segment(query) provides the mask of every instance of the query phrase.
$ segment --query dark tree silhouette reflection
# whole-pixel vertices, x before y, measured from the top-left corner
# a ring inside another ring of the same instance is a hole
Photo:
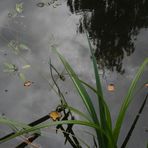
[[[122,63],[125,53],[128,57],[133,53],[135,49],[134,45],[134,41],[141,28],[148,28],[148,0],[67,0],[67,5],[69,6],[71,13],[82,14],[82,16],[79,22],[78,29],[78,33],[83,33],[85,28],[89,34],[89,36],[93,43],[95,48],[96,48],[95,53],[99,67],[108,69],[112,71],[116,70],[118,72],[122,74],[124,73],[124,69],[122,67]]]

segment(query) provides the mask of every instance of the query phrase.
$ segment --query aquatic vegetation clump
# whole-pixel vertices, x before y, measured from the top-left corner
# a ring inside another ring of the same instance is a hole
[[[23,3],[16,3],[15,8],[8,13],[8,17],[10,18],[14,18],[18,16],[23,13],[23,8],[24,10],[23,5]]]
[[[95,130],[96,136],[93,136],[93,140],[95,147],[106,148],[117,148],[118,139],[121,132],[121,128],[124,121],[127,110],[132,101],[138,81],[141,77],[144,71],[144,70],[148,63],[148,58],[146,58],[138,70],[135,77],[132,82],[124,99],[121,107],[114,127],[112,125],[112,119],[109,108],[106,102],[103,94],[102,87],[98,71],[97,62],[95,57],[93,51],[91,44],[88,37],[88,41],[92,58],[92,62],[93,64],[96,83],[96,88],[87,83],[80,79],[73,69],[64,57],[57,51],[55,47],[53,47],[53,51],[56,53],[63,64],[77,91],[79,94],[87,110],[89,115],[85,114],[78,109],[72,107],[67,103],[65,98],[60,89],[53,76],[52,71],[53,70],[58,73],[59,77],[61,76],[56,69],[51,63],[51,60],[49,61],[51,76],[58,91],[59,99],[60,97],[61,102],[60,106],[57,107],[55,111],[50,112],[49,114],[42,118],[28,125],[0,117],[0,122],[8,125],[9,126],[14,126],[14,127],[18,126],[22,128],[21,130],[17,130],[14,132],[0,139],[0,143],[6,142],[13,138],[20,136],[24,134],[34,132],[34,139],[42,135],[41,129],[46,128],[52,126],[56,126],[56,131],[62,130],[64,137],[66,138],[65,143],[68,141],[73,148],[80,148],[82,147],[79,141],[80,141],[88,147],[90,147],[85,142],[76,136],[72,128],[76,124],[93,128]],[[141,107],[126,137],[121,146],[123,148],[125,148],[131,136],[140,115],[147,101],[148,96],[147,94]],[[90,89],[96,94],[98,99],[98,103],[99,113],[96,112],[96,108],[93,106],[92,100],[86,88],[87,87]],[[76,120],[72,114],[73,112],[85,119],[83,120]],[[114,91],[114,85],[110,84],[108,87],[109,91]],[[6,63],[6,67],[10,68],[14,68],[14,65]],[[45,123],[41,123],[51,117],[52,121]],[[26,81],[26,85],[30,87],[31,81]],[[63,125],[67,125],[67,129],[64,129]],[[27,65],[23,67],[31,67]],[[32,141],[34,140],[29,140]]]

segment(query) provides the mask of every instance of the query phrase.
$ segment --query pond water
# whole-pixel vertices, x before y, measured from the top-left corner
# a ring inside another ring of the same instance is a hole
[[[24,1],[18,0],[6,0],[0,2],[0,113],[9,118],[22,122],[29,123],[47,114],[51,111],[55,109],[60,102],[58,97],[48,83],[55,87],[50,75],[49,62],[49,58],[51,58],[52,63],[60,73],[62,72],[65,74],[64,68],[56,56],[51,49],[53,45],[63,54],[79,76],[90,84],[95,86],[93,70],[87,39],[84,29],[87,31],[91,42],[94,48],[104,93],[110,108],[114,123],[125,95],[126,95],[129,86],[135,75],[137,70],[140,65],[148,55],[148,28],[148,0],[138,1],[129,1],[121,0],[117,1],[85,0],[28,0]],[[127,147],[132,148],[142,148],[146,147],[148,135],[146,131],[148,128],[148,122],[147,113],[148,109],[147,104],[142,113]],[[121,144],[131,125],[147,92],[147,88],[145,87],[136,91],[134,100],[129,109],[125,119],[119,140],[119,145]],[[68,76],[65,75],[66,81],[61,81],[55,72],[54,76],[57,81],[69,104],[86,113],[86,110],[82,103]],[[55,148],[59,147],[64,148],[72,147],[68,144],[64,145],[64,137],[60,134],[55,134],[55,129],[47,129],[45,137],[38,138],[35,143],[39,144],[44,148],[48,147]],[[85,130],[92,132],[94,130],[77,126],[75,128],[77,134],[81,137],[85,137],[84,140],[93,148],[93,138],[82,131]],[[22,141],[19,138],[0,145],[1,148],[10,148],[14,147]],[[5,67],[3,63],[8,63],[15,64],[17,68],[14,72],[4,72]],[[30,87],[25,87],[23,82],[18,75],[19,71],[25,75],[25,80],[33,82]],[[138,88],[142,85],[147,82],[147,75],[148,69],[146,69],[138,84]],[[10,132],[10,129],[0,124],[0,136]],[[116,90],[112,93],[106,89],[109,84],[114,84]],[[22,48],[9,48],[10,43],[22,45]],[[20,9],[16,10],[16,3],[23,3],[23,13]],[[93,99],[93,103],[96,104],[96,96],[89,90],[88,90]],[[76,120],[81,117],[75,115]],[[25,65],[29,65],[28,68],[24,68]]]

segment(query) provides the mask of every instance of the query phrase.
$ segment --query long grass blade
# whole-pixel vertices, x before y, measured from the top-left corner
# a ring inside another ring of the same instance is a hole
[[[93,49],[89,40],[88,34],[86,33],[87,38],[91,54],[93,63],[94,70],[96,82],[97,92],[99,105],[100,111],[100,116],[101,124],[104,129],[106,129],[106,127],[108,123],[111,125],[111,119],[110,121],[111,117],[109,113],[108,115],[109,115],[109,119],[108,116],[106,117],[105,110],[106,107],[109,112],[109,110],[107,104],[105,106],[104,102],[105,102],[104,100],[103,93],[102,89],[99,75],[98,70],[96,59],[93,52]]]
[[[56,51],[55,47],[53,50],[57,53],[60,59],[65,67],[66,70],[73,82],[76,88],[84,103],[84,104],[86,107],[91,117],[95,124],[96,123],[100,128],[100,123],[99,121],[95,110],[90,97],[87,92],[85,88],[78,77],[74,71],[62,55]],[[101,136],[102,136],[101,133],[100,134],[97,130],[96,132],[98,139],[99,144],[102,148],[102,144],[103,142]]]
[[[60,53],[56,51],[56,49],[53,50],[58,54],[58,55],[60,59],[65,67],[65,68],[73,82],[83,101],[90,115],[94,122],[95,123],[100,127],[100,123],[99,121],[93,105],[91,99],[88,94],[85,88],[82,84],[80,80],[74,71],[66,60]],[[99,145],[102,147],[103,146],[103,142],[111,144],[112,146],[109,147],[113,148],[111,147],[116,147],[116,145],[115,145],[111,130],[110,130],[109,126],[107,126],[109,138],[109,140],[110,141],[106,142],[102,139],[102,134],[98,131],[96,131],[96,132],[98,139]],[[109,119],[107,115],[109,114],[110,116],[109,112],[106,111],[106,109],[104,111],[105,116]],[[103,100],[103,105],[106,107],[106,105],[104,105],[104,101]],[[105,136],[104,137],[106,140]],[[104,130],[106,130],[105,128]]]
[[[44,128],[49,128],[47,127],[53,126],[65,124],[74,124],[83,125],[94,128],[95,129],[104,135],[109,139],[108,135],[102,130],[104,129],[101,129],[98,125],[91,122],[89,122],[78,120],[67,120],[63,121],[65,120],[61,121],[52,122],[44,123],[43,125],[43,123],[36,126],[23,129],[18,132],[17,132],[11,136],[5,139],[1,140],[0,139],[0,143],[2,143],[10,140],[17,137],[27,133],[34,132],[35,132]]]
[[[108,107],[105,101],[104,100],[105,109],[105,113],[108,120],[109,120],[108,124],[110,129],[112,129],[112,125],[110,112]],[[82,80],[80,80],[83,84],[89,88],[97,95],[97,90],[93,87],[87,83]],[[100,95],[100,97],[101,97],[101,96]]]
[[[95,93],[97,94],[97,90],[89,84],[84,81],[80,79],[81,83],[83,84],[89,88]]]
[[[129,105],[133,99],[133,95],[137,85],[137,83],[143,73],[145,68],[148,63],[148,58],[146,58],[138,70],[138,73],[137,71],[136,75],[131,84],[127,94],[122,105],[118,116],[117,119],[113,133],[115,138],[116,143],[117,142],[119,135],[122,124],[127,110]]]
[[[27,128],[31,127],[26,124],[14,121],[7,118],[1,117],[0,118],[0,124],[4,124],[9,126],[13,125],[11,126],[15,125],[15,127],[16,127],[19,128],[17,127],[23,128]]]
[[[99,104],[100,116],[101,127],[110,135],[114,144],[112,145],[115,145],[113,136],[112,131],[112,126],[111,117],[108,106],[105,102],[105,100],[103,95],[102,86],[101,88],[101,83],[99,75],[98,70],[96,59],[93,52],[94,52],[90,42],[89,39],[87,32],[86,34],[87,38],[91,54],[93,63],[94,70],[96,82],[97,92],[98,100]],[[109,144],[107,140],[106,142],[106,138],[102,137],[103,145],[103,147],[107,147],[108,143]]]
[[[64,105],[64,107],[75,113],[89,121],[92,121],[89,116],[78,110],[79,109],[73,108],[73,107],[68,105]]]

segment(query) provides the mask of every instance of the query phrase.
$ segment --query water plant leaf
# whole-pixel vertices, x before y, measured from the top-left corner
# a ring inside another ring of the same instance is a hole
[[[31,65],[26,65],[22,66],[22,69],[26,69],[31,67]]]
[[[97,90],[89,84],[86,82],[80,79],[81,83],[83,84],[89,88],[95,93],[97,94]]]
[[[3,124],[8,126],[14,131],[16,132],[13,132],[1,138],[0,139],[0,144],[6,141],[8,141],[12,139],[11,137],[13,137],[13,135],[14,135],[18,132],[20,132],[24,130],[28,130],[26,129],[30,128],[30,126],[24,123],[23,123],[9,119],[5,117],[0,117],[0,124]],[[40,130],[35,130],[37,131],[33,131],[36,133],[40,133]]]
[[[65,105],[64,106],[64,107],[75,113],[89,121],[91,121],[90,117],[77,109],[72,107],[73,106]]]
[[[109,109],[105,101],[104,100],[105,109],[105,113],[108,120],[110,121],[109,124],[110,129],[112,129],[111,117]],[[81,82],[82,83],[89,88],[96,94],[97,94],[97,90],[89,84],[85,82],[82,80],[80,80]]]
[[[65,67],[65,68],[73,82],[83,101],[90,115],[95,122],[95,123],[99,123],[97,116],[97,115],[94,108],[91,100],[86,90],[82,84],[81,83],[78,77],[71,67],[63,56],[54,48],[53,50],[57,53],[61,61]]]
[[[20,72],[18,75],[20,79],[21,79],[24,83],[26,79],[24,74]]]
[[[16,55],[18,54],[20,50],[18,46],[18,44],[15,40],[11,40],[8,44],[8,47],[12,49]]]
[[[19,47],[22,49],[28,50],[30,48],[28,46],[22,43],[18,45],[20,46]]]
[[[104,134],[104,136],[105,134],[107,138],[109,138],[108,135],[106,135],[106,134],[102,129],[98,127],[98,125],[91,122],[89,122],[78,120],[65,120],[61,121],[57,121],[53,122],[42,123],[36,126],[32,127],[25,127],[24,125],[25,129],[23,129],[17,132],[11,136],[5,139],[1,139],[3,140],[0,139],[0,144],[1,143],[8,141],[11,139],[15,138],[24,134],[32,132],[35,132],[41,129],[51,127],[49,126],[53,126],[65,124],[74,124],[83,125],[94,128],[95,129]],[[19,126],[23,125],[22,126],[25,124],[21,124],[17,122],[11,120],[9,121],[10,120],[4,121],[3,119],[3,123],[7,123],[8,122],[15,125],[21,125]],[[1,119],[0,122],[1,124]]]
[[[4,124],[10,126],[10,125],[17,128],[19,127],[24,128],[28,128],[31,127],[26,124],[19,122],[17,122],[13,120],[9,119],[5,117],[0,117],[0,124]],[[1,141],[0,140],[0,142],[1,142]]]
[[[139,68],[134,79],[133,80],[128,90],[127,95],[126,95],[122,105],[119,113],[117,119],[114,130],[113,131],[114,137],[116,142],[117,142],[119,135],[122,124],[127,110],[129,106],[129,105],[133,99],[133,95],[135,91],[137,84],[137,83],[144,71],[144,70],[148,63],[148,59],[147,57]]]
[[[4,69],[3,72],[8,73],[14,72],[14,70],[12,69]]]
[[[105,120],[106,115],[105,117],[105,107],[109,108],[108,107],[106,103],[106,107],[104,103],[105,102],[104,100],[103,93],[102,89],[99,75],[98,70],[97,64],[93,51],[93,49],[89,40],[89,38],[87,34],[86,32],[86,34],[87,38],[91,54],[93,63],[94,70],[96,82],[97,92],[98,99],[100,111],[100,118],[102,126],[102,127],[106,128],[106,124],[109,123],[111,126],[111,117],[109,114],[110,118],[108,119],[107,117]]]
[[[8,12],[8,17],[11,18],[15,18],[17,16],[17,12],[15,10],[11,10],[13,11]]]
[[[102,86],[101,88],[101,83],[99,75],[98,70],[96,59],[93,52],[94,52],[89,39],[87,32],[86,33],[86,34],[90,50],[93,64],[95,76],[96,82],[97,93],[99,106],[100,113],[100,117],[101,127],[110,135],[110,139],[111,138],[113,143],[111,144],[115,145],[114,139],[112,133],[112,126],[111,117],[108,106],[105,102],[105,100],[103,95]],[[102,147],[107,147],[108,143],[104,137],[102,137]]]
[[[22,13],[23,11],[23,3],[16,3],[16,5],[15,9],[17,13]]]
[[[9,69],[13,69],[14,67],[14,65],[10,63],[5,62],[4,65],[5,67]]]
[[[84,103],[84,104],[86,107],[94,123],[96,123],[100,128],[100,123],[97,116],[93,105],[91,99],[88,94],[85,88],[76,74],[64,57],[54,48],[53,49],[58,55],[60,59],[65,67],[66,70],[73,82],[76,88]],[[110,146],[110,148],[116,148],[116,144],[114,142],[113,133],[112,135],[112,130],[110,128],[109,124],[106,123],[107,133],[109,137],[109,141],[106,137],[107,136],[102,137],[103,135],[97,131],[96,132],[98,138],[98,142],[100,141],[99,145],[103,147],[107,146],[104,144],[109,144]],[[107,122],[111,121],[109,117],[110,117],[109,109],[105,107],[107,106],[104,102],[106,101],[103,101],[103,104],[105,108],[104,112],[104,116],[107,118]],[[103,130],[106,131],[105,127]],[[108,141],[105,141],[106,140]]]
[[[4,72],[9,72],[7,73],[13,72],[17,70],[17,67],[13,64],[5,62],[4,64],[5,68],[3,71]]]

